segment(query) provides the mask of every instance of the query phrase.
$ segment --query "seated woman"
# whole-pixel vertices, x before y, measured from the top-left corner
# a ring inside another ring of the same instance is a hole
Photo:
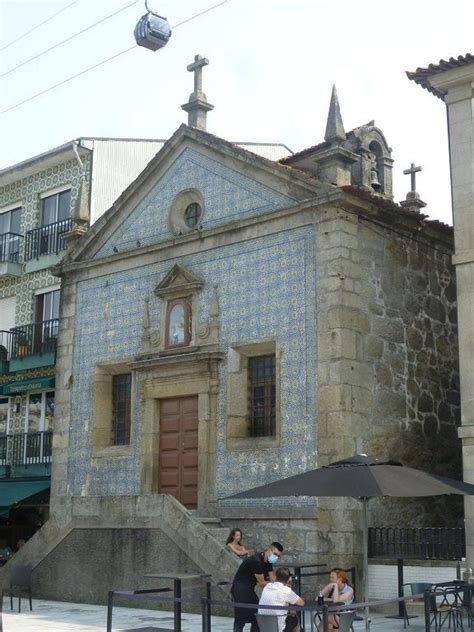
[[[329,583],[323,588],[321,592],[325,603],[329,603],[334,605],[351,604],[354,598],[354,593],[353,589],[348,583],[347,575],[344,570],[337,568],[332,568],[330,574]],[[329,632],[338,628],[338,616],[334,614],[329,614],[328,618],[329,628]],[[322,632],[322,621],[319,628]]]
[[[239,528],[235,528],[231,530],[231,531],[226,541],[226,547],[233,553],[242,559],[248,557],[250,554],[248,550],[242,545],[242,532]]]

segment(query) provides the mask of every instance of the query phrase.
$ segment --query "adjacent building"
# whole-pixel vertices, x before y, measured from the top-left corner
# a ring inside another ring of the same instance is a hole
[[[76,239],[106,210],[117,196],[142,169],[162,145],[164,141],[78,138],[45,153],[0,171],[0,490],[2,518],[0,534],[13,547],[19,538],[28,538],[47,520],[55,407],[55,365],[60,303],[60,279],[49,270],[64,257],[68,241]]]
[[[462,424],[459,430],[459,436],[462,440],[464,481],[474,482],[474,280],[474,126],[473,110],[474,55],[468,54],[442,61],[407,73],[409,78],[446,103],[448,125],[455,248],[453,259],[456,269],[459,330],[459,357],[461,384],[461,410]],[[474,561],[474,504],[472,498],[466,498],[466,537],[467,567],[473,566]]]

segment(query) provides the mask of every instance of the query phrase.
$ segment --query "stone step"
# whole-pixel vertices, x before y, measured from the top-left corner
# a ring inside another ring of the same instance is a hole
[[[229,529],[225,527],[216,527],[212,526],[214,527],[208,527],[209,530],[216,539],[224,544],[229,534]]]
[[[207,527],[222,527],[222,524],[220,518],[214,517],[195,516],[194,517]]]

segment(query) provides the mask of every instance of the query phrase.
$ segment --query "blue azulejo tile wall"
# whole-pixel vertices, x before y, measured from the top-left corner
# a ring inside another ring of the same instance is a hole
[[[201,222],[204,228],[210,228],[235,220],[257,215],[276,209],[292,205],[295,200],[255,181],[228,167],[194,150],[186,148],[152,190],[138,205],[106,244],[97,253],[96,258],[111,255],[115,249],[121,252],[134,249],[138,240],[144,246],[170,239],[172,235],[168,221],[168,212],[175,197],[181,191],[192,188],[199,190],[205,201],[204,213]]]
[[[140,483],[139,443],[141,418],[140,384],[136,383],[135,408],[133,412],[132,456],[107,459],[98,464],[91,461],[92,385],[95,364],[107,361],[117,361],[140,352],[144,297],[150,298],[151,328],[160,328],[160,300],[152,291],[176,262],[198,275],[204,284],[199,296],[197,319],[203,322],[208,320],[213,285],[218,284],[220,339],[220,349],[226,353],[232,345],[276,339],[281,350],[281,442],[278,448],[267,450],[226,451],[227,362],[221,364],[218,394],[216,493],[220,497],[307,469],[313,464],[316,448],[315,426],[316,408],[316,321],[314,228],[305,227],[199,253],[84,281],[78,284],[76,332],[74,342],[72,408],[72,428],[70,446],[70,486],[73,495],[107,495],[138,494]]]

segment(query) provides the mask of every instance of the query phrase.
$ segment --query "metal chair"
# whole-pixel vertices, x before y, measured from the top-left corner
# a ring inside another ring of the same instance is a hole
[[[447,582],[439,583],[433,586],[435,606],[438,616],[439,629],[447,619],[449,628],[453,622],[453,631],[459,626],[463,631],[463,610],[467,610],[469,629],[471,625],[472,597],[472,587],[465,585],[460,579]]]
[[[279,632],[278,620],[276,615],[262,615],[256,614],[256,617],[260,632]]]
[[[410,587],[411,595],[424,594],[427,590],[431,592],[432,584],[427,582],[415,582],[413,583],[409,583],[403,584],[403,587],[408,586]],[[406,602],[403,602],[404,618],[404,628],[410,625],[409,618],[407,611]],[[413,605],[424,606],[424,602],[423,598],[413,599],[412,602]]]
[[[18,612],[21,612],[21,599],[23,593],[27,593],[29,598],[30,611],[32,611],[31,577],[32,571],[32,567],[28,565],[17,565],[12,568],[10,575],[10,586],[9,591],[5,594],[9,594],[10,598],[10,606],[13,611],[13,597],[18,593]]]
[[[339,632],[349,632],[353,631],[353,624],[357,614],[357,610],[352,610],[333,612],[330,611],[329,614],[334,616],[338,618],[338,626]],[[317,612],[313,618],[313,623],[317,631],[322,619],[321,617],[321,613]]]

